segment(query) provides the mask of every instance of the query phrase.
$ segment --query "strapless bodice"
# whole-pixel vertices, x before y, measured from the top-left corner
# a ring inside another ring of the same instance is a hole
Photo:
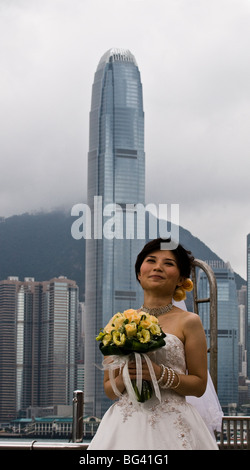
[[[158,364],[163,364],[173,368],[177,373],[184,374],[186,373],[186,368],[185,351],[183,342],[176,336],[167,332],[165,339],[165,346],[159,349],[148,354],[148,355],[152,361]]]

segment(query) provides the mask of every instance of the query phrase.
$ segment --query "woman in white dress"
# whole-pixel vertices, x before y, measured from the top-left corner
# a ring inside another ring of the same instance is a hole
[[[172,304],[172,299],[177,297],[179,292],[187,285],[193,259],[192,255],[180,245],[175,249],[170,251],[161,249],[163,240],[157,239],[147,243],[137,258],[135,268],[137,278],[144,291],[144,304],[140,309],[158,317],[159,323],[165,334],[165,346],[148,354],[152,365],[160,396],[155,394],[148,400],[143,403],[135,402],[127,392],[126,385],[127,381],[121,367],[115,370],[115,385],[106,369],[104,373],[104,387],[106,395],[113,400],[117,400],[109,409],[104,416],[96,434],[89,446],[88,450],[201,450],[218,450],[217,444],[200,414],[194,406],[189,403],[186,397],[200,397],[204,394],[207,384],[207,348],[205,335],[201,321],[198,315],[184,310]],[[152,372],[148,366],[148,361],[142,360],[142,379],[152,382]],[[128,362],[127,371],[131,380],[136,378],[136,362],[132,360]]]

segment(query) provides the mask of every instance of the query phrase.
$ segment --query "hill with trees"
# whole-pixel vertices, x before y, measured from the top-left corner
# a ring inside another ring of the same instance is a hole
[[[38,281],[48,280],[52,278],[62,275],[76,281],[79,287],[80,293],[80,300],[84,300],[85,288],[85,239],[75,240],[71,234],[71,226],[75,218],[68,212],[59,211],[49,212],[50,213],[24,214],[0,219],[0,280],[7,279],[8,276],[18,276],[21,281],[25,277],[33,277]],[[205,261],[208,260],[220,260],[219,256],[212,251],[200,240],[181,226],[179,232],[180,242],[187,248],[191,250],[195,257]],[[235,273],[236,281],[238,290],[246,282],[242,277]]]

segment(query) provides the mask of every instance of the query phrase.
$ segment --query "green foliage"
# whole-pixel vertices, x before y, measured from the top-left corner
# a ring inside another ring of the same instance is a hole
[[[71,227],[73,219],[69,213],[56,211],[49,213],[41,213],[33,215],[29,214],[24,214],[0,220],[0,280],[7,279],[8,276],[18,276],[21,281],[26,277],[34,277],[36,281],[40,281],[49,280],[55,277],[62,275],[76,281],[79,287],[80,293],[80,300],[84,300],[85,270],[85,239],[75,240],[71,235]]]

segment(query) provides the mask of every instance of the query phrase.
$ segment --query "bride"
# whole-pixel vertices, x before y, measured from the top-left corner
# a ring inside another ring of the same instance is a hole
[[[166,335],[165,340],[165,346],[148,354],[160,389],[160,399],[154,394],[150,399],[143,403],[135,403],[127,393],[125,377],[121,368],[115,370],[115,386],[107,369],[104,373],[104,387],[106,395],[115,402],[109,409],[104,416],[96,434],[87,450],[148,450],[164,449],[169,450],[218,450],[216,442],[196,407],[189,402],[187,398],[203,396],[206,390],[208,377],[207,368],[207,348],[205,334],[199,316],[176,306],[172,303],[172,299],[181,300],[185,295],[185,290],[189,290],[192,283],[189,278],[193,258],[190,252],[186,250],[180,245],[175,249],[170,251],[161,249],[161,243],[165,241],[160,238],[147,243],[138,256],[135,267],[136,276],[144,292],[144,303],[140,310],[144,311],[158,317],[159,324]],[[143,380],[152,381],[152,372],[148,366],[148,362],[143,359],[141,368]],[[135,361],[131,359],[128,364],[128,372],[131,380],[136,378],[137,366]]]

